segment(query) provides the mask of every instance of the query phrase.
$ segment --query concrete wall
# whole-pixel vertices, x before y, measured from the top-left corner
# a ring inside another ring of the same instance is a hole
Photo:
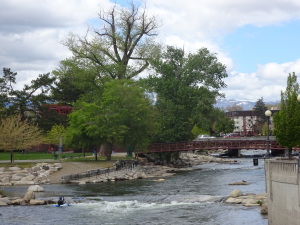
[[[268,197],[268,217],[269,225],[300,225],[300,197],[299,174],[299,170],[298,161],[276,160],[267,160],[265,165],[266,169],[266,185]]]

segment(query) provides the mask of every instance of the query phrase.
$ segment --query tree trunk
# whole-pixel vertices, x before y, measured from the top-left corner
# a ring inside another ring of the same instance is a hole
[[[289,160],[293,159],[292,158],[292,148],[288,147],[285,149],[285,156],[288,157]]]
[[[10,155],[11,163],[15,162],[14,161],[14,152],[12,150]]]
[[[104,143],[106,144],[102,144],[100,150],[100,154],[106,157],[106,160],[110,161],[111,160],[111,156],[112,152],[113,144],[109,143]]]
[[[292,160],[292,148],[289,148],[288,151],[288,156],[289,160]]]

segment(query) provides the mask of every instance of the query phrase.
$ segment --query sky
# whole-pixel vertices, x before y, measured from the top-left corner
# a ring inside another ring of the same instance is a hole
[[[157,17],[161,24],[158,33],[157,40],[164,44],[184,48],[186,52],[194,53],[199,49],[205,47],[212,53],[216,53],[218,60],[226,65],[228,76],[225,80],[227,87],[220,91],[229,99],[256,101],[262,97],[265,102],[280,100],[280,92],[285,90],[287,77],[289,73],[295,72],[300,82],[300,0],[294,0],[166,0],[146,0],[148,13]],[[97,18],[100,9],[109,9],[115,4],[127,7],[127,0],[26,0],[0,0],[0,68],[10,68],[12,72],[17,72],[17,88],[29,83],[41,74],[50,72],[58,68],[60,61],[71,56],[71,52],[62,43],[70,32],[84,34]]]

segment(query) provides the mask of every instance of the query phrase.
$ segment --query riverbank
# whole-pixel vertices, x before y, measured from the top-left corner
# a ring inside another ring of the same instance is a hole
[[[22,169],[18,167],[0,167],[0,186],[27,185],[50,184],[65,183],[65,181],[60,178],[74,174],[86,173],[93,170],[102,169],[99,163],[95,161],[87,162],[66,162],[62,160],[58,162],[57,161],[37,163],[32,167]],[[84,179],[73,181],[76,182],[101,182],[130,179],[138,179],[156,177],[163,177],[172,176],[176,171],[192,170],[195,165],[211,163],[238,163],[237,160],[219,158],[207,155],[202,155],[191,153],[181,153],[180,158],[180,168],[165,164],[163,165],[157,165],[153,162],[149,162],[144,158],[138,158],[138,166],[130,169],[126,168],[114,173],[107,173],[97,176],[97,179],[93,179],[93,177],[89,177],[89,179]]]
[[[154,162],[150,163],[144,158],[139,159],[139,166],[132,169],[124,169],[119,171],[78,180],[69,181],[83,186],[84,185],[89,183],[112,182],[120,180],[147,179],[152,179],[156,182],[162,182],[170,176],[174,176],[179,171],[185,171],[194,170],[196,165],[200,165],[213,163],[226,164],[239,164],[239,160],[233,159],[219,158],[207,155],[202,155],[191,153],[182,153],[180,156],[181,164],[183,163],[190,166],[178,168],[173,166],[168,166],[154,165]],[[27,185],[58,184],[64,182],[61,177],[73,174],[82,173],[100,168],[97,163],[62,162],[60,163],[39,163],[34,167],[21,170],[20,168],[12,167],[13,168],[0,169],[0,185],[6,186]],[[34,205],[53,204],[53,202],[35,200],[34,191],[24,195],[24,197],[11,199],[4,197],[0,199],[0,205]],[[239,196],[227,198],[226,203],[231,204],[241,204],[247,206],[257,206],[262,205],[264,199],[261,198],[262,194],[258,197],[254,195],[245,194],[244,197]],[[230,185],[241,185],[239,182],[235,184],[227,184]],[[244,186],[248,184],[242,182]]]

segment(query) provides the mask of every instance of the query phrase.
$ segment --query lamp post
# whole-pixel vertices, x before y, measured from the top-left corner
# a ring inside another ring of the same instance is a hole
[[[270,117],[272,114],[273,113],[269,110],[268,109],[265,113],[265,115],[267,118],[267,138],[266,142],[267,146],[267,150],[266,157],[269,158],[270,156],[270,144],[269,133]]]

